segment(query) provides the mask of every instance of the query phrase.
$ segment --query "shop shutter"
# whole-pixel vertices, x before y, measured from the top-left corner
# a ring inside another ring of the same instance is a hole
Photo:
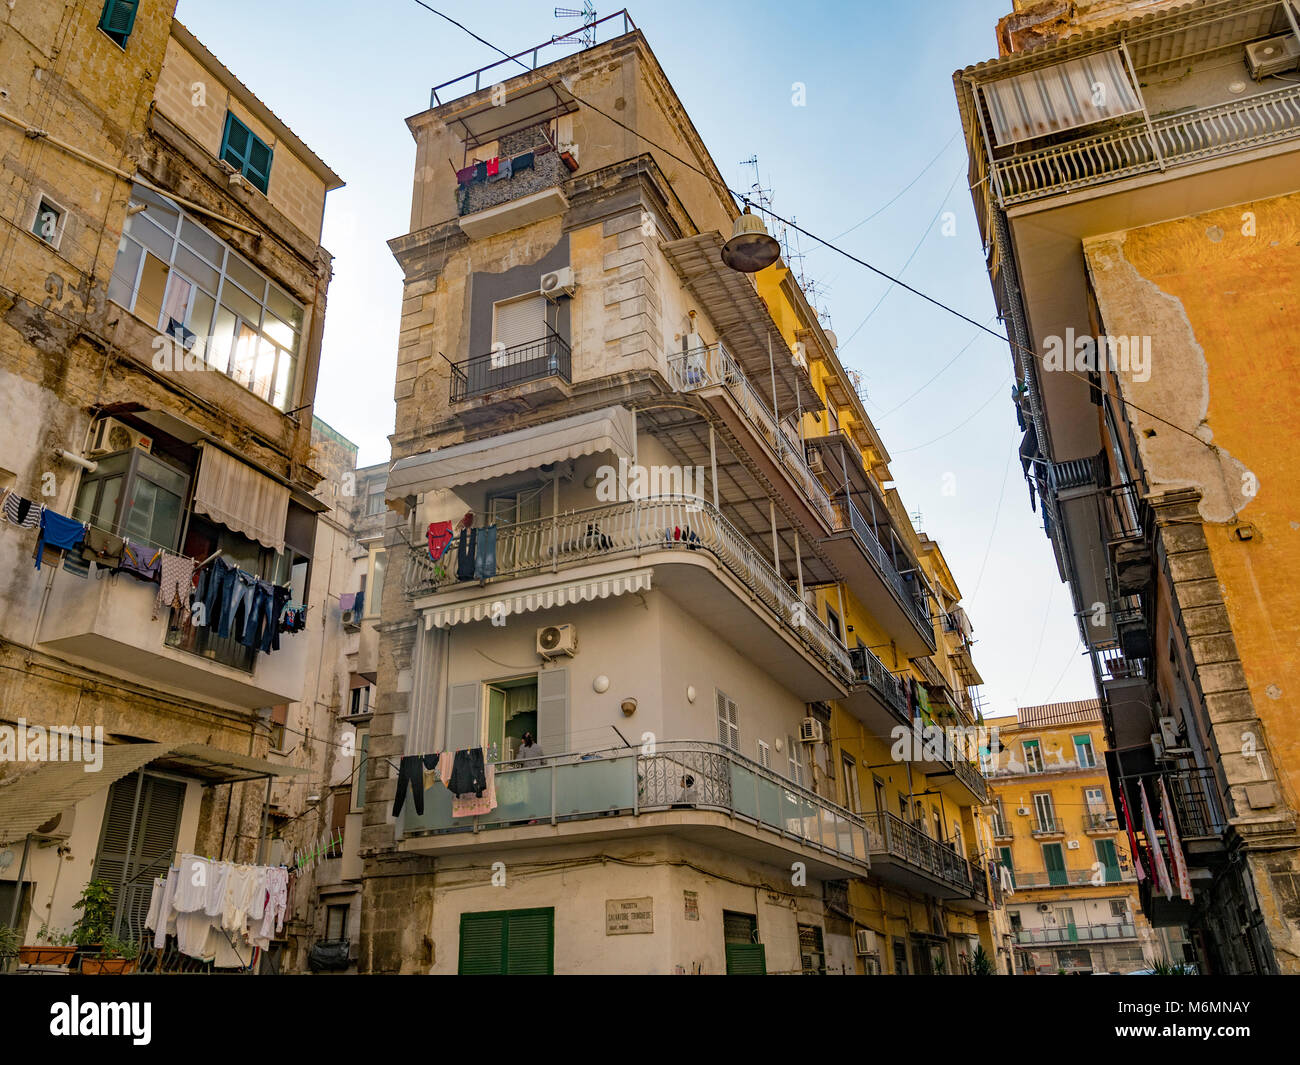
[[[508,349],[542,340],[546,334],[546,298],[539,295],[525,298],[499,302],[494,305],[493,344],[501,343]]]
[[[726,975],[766,975],[765,948],[763,944],[727,943],[726,948]]]

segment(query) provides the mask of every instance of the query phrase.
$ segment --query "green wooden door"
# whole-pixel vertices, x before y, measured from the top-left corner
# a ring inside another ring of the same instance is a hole
[[[461,915],[458,973],[462,975],[552,975],[554,962],[554,908],[539,908],[526,910],[467,913]]]
[[[998,848],[999,852],[999,861],[1002,867],[1008,871],[1012,888],[1015,889],[1015,873],[1012,858],[1012,852],[1010,847],[1004,846]]]
[[[1107,839],[1094,841],[1095,852],[1097,861],[1104,867],[1106,883],[1115,883],[1120,881],[1121,874],[1116,846],[1113,840]]]
[[[1042,846],[1049,884],[1053,886],[1060,886],[1068,884],[1062,848],[1059,843],[1049,843]]]
[[[723,912],[726,971],[727,975],[766,975],[765,946],[757,941],[757,921],[754,915],[728,911]]]

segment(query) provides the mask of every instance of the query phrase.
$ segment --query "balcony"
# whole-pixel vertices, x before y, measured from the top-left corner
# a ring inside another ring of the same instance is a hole
[[[1136,882],[1136,878],[1130,870],[1113,867],[1104,867],[1099,875],[1090,869],[1074,869],[1050,871],[1013,872],[1013,881],[1017,890],[1035,889],[1052,887],[1097,886],[1108,884]]]
[[[125,574],[111,576],[103,569],[82,578],[59,566],[55,573],[50,595],[35,641],[67,658],[131,681],[163,689],[175,695],[243,709],[259,708],[302,699],[309,639],[301,634],[280,634],[280,650],[269,654],[254,653],[231,640],[216,640],[202,650],[169,645],[169,610],[153,620],[157,585],[140,582]]]
[[[873,876],[944,900],[989,901],[983,871],[947,845],[935,840],[895,815],[884,811],[863,815],[867,828]]]
[[[905,580],[877,536],[872,524],[864,517],[850,498],[837,496],[833,503],[833,527],[836,534],[822,543],[830,558],[849,576],[855,592],[873,614],[897,640],[901,652],[912,658],[933,654],[936,648],[933,624],[916,585]]]
[[[643,556],[664,553],[664,561],[697,563],[701,555],[721,567],[745,589],[745,602],[760,606],[785,635],[807,649],[840,683],[847,685],[854,672],[847,649],[804,604],[775,569],[712,505],[694,497],[650,497],[641,500],[583,509],[558,516],[498,527],[496,572],[485,584],[548,574],[596,562],[634,556],[642,565],[654,560]],[[478,587],[479,582],[456,581],[457,542],[453,542],[437,564],[423,551],[408,552],[404,584],[408,598],[431,596],[458,587]],[[688,597],[701,594],[698,583],[684,591]],[[677,528],[683,531],[680,540],[672,534]]]
[[[807,861],[814,874],[833,879],[864,874],[869,867],[868,828],[863,819],[717,743],[702,741],[660,742],[650,755],[635,747],[549,758],[537,767],[499,767],[496,774],[497,808],[486,816],[453,818],[451,793],[439,785],[426,792],[423,816],[408,802],[403,811],[403,850],[442,854],[464,852],[487,842],[495,849],[561,841],[608,838],[612,835],[677,833],[757,860],[787,864],[792,857]]]
[[[995,184],[1006,206],[1100,185],[1135,175],[1173,169],[1238,152],[1280,143],[1300,136],[1300,86],[1289,85],[1241,99],[1153,118],[1150,132],[1144,121],[1136,121],[1112,130],[1006,156],[993,162]]]
[[[1117,816],[1113,810],[1096,811],[1088,810],[1083,814],[1083,826],[1085,833],[1090,835],[1097,834],[1114,834],[1117,830]]]
[[[1031,825],[1030,831],[1032,836],[1037,839],[1049,839],[1063,836],[1065,831],[1063,821],[1059,818],[1047,818],[1039,816]]]
[[[835,520],[830,499],[818,478],[809,467],[801,443],[779,425],[773,413],[770,399],[764,399],[750,382],[731,353],[720,342],[670,357],[668,361],[668,380],[675,390],[681,392],[707,392],[717,390],[729,397],[731,410],[735,411],[747,430],[765,444],[777,468],[793,483],[803,501],[826,528],[833,528]]]
[[[1119,922],[1112,924],[1054,927],[1031,929],[1020,929],[1017,933],[1017,942],[1022,945],[1038,945],[1083,942],[1114,941],[1136,939],[1137,933],[1135,925],[1129,922]]]
[[[1003,820],[1002,818],[994,817],[991,823],[991,829],[995,839],[1000,841],[1013,839],[1015,834],[1010,824]]]
[[[903,685],[868,648],[860,647],[848,650],[853,671],[854,683],[846,702],[851,713],[870,727],[877,737],[892,742],[893,730],[899,726],[906,728],[912,727],[906,692]]]
[[[554,378],[571,384],[571,350],[569,344],[553,331],[542,339],[465,359],[451,366],[450,400],[455,403],[522,384]]]

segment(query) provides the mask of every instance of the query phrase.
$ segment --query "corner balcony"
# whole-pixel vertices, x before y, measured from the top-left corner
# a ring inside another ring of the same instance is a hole
[[[544,386],[530,390],[536,392],[554,391],[556,399],[565,394],[559,383],[571,384],[571,347],[552,330],[546,337],[520,345],[470,357],[451,365],[450,399],[454,403],[484,397],[501,390],[534,382],[547,382]]]
[[[969,904],[980,909],[988,909],[988,895],[982,868],[974,865],[950,847],[933,839],[895,815],[886,812],[864,814],[870,848],[872,876],[931,897],[959,904]]]
[[[720,342],[670,357],[668,361],[668,381],[677,392],[697,392],[741,438],[754,437],[760,444],[759,452],[749,451],[749,456],[760,463],[767,475],[784,478],[793,485],[799,502],[809,511],[806,516],[812,528],[834,529],[835,518],[830,498],[817,477],[809,467],[800,441],[781,427],[773,413],[771,398],[765,399],[748,379],[731,353]]]
[[[206,629],[185,628],[182,640],[170,623],[168,609],[153,619],[157,585],[141,582],[124,573],[113,576],[101,569],[86,577],[77,576],[58,564],[35,642],[65,657],[138,684],[162,689],[178,696],[247,710],[301,700],[310,640],[304,634],[280,634],[280,650],[267,654],[254,652],[231,639],[210,638]]]
[[[1138,938],[1135,925],[1130,922],[1117,922],[1112,924],[1054,927],[1031,929],[1020,929],[1017,934],[1017,943],[1021,945],[1035,945],[1132,940]]]
[[[620,748],[544,759],[542,765],[526,767],[511,762],[497,767],[495,782],[498,805],[489,815],[454,818],[451,793],[437,785],[425,792],[422,816],[409,800],[403,809],[401,850],[442,856],[490,846],[493,852],[552,843],[571,843],[671,833],[738,855],[787,868],[792,860],[804,861],[818,878],[865,876],[870,864],[867,825],[862,818],[719,744],[705,741],[660,742],[649,755],[640,748]]]
[[[1240,99],[1152,118],[1150,131],[1141,119],[1112,130],[993,159],[995,185],[1007,206],[1105,184],[1131,176],[1179,168],[1251,149],[1262,148],[1300,137],[1300,86],[1289,85]]]
[[[808,691],[819,690],[827,697],[841,697],[854,673],[848,650],[803,603],[777,571],[713,505],[697,498],[658,496],[589,508],[498,528],[496,573],[482,581],[457,581],[458,544],[454,541],[437,564],[423,550],[408,553],[404,582],[405,595],[416,600],[428,598],[433,606],[446,597],[500,587],[500,594],[526,594],[554,580],[556,575],[598,573],[602,563],[633,560],[639,566],[656,565],[655,584],[707,619],[717,633],[740,640],[744,652],[770,666],[777,677]],[[835,688],[788,663],[790,643],[811,657],[816,667],[835,680]],[[706,573],[725,575],[725,582],[700,580]],[[755,610],[765,619],[762,627],[753,624]],[[783,649],[771,638],[774,633],[787,645]]]

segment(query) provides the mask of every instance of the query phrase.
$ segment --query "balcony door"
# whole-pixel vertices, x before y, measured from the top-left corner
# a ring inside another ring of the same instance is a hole
[[[497,557],[497,574],[524,569],[538,564],[545,547],[540,543],[541,529],[537,523],[541,516],[543,486],[535,484],[526,488],[489,495],[487,499],[487,522],[498,526]]]
[[[1062,847],[1059,843],[1042,844],[1042,849],[1049,885],[1054,886],[1065,886],[1068,881]]]
[[[1113,840],[1109,839],[1094,840],[1094,848],[1097,862],[1104,870],[1105,879],[1107,883],[1118,883],[1121,878],[1121,873],[1117,849]]]
[[[183,781],[137,771],[115,782],[109,791],[94,868],[94,877],[108,882],[112,888],[115,908],[113,932],[121,939],[134,939],[144,934],[144,924],[150,901],[154,876],[166,876],[168,867],[175,854],[180,820],[186,789]]]
[[[1094,787],[1084,788],[1084,795],[1089,828],[1105,828],[1107,811],[1106,801],[1103,789]]]
[[[1033,796],[1038,831],[1049,832],[1054,829],[1055,819],[1051,793],[1038,793]]]
[[[530,733],[536,742],[538,734],[538,678],[534,675],[527,677],[485,686],[486,714],[485,759],[489,762],[514,761],[525,733]],[[558,754],[563,752],[546,752]]]

